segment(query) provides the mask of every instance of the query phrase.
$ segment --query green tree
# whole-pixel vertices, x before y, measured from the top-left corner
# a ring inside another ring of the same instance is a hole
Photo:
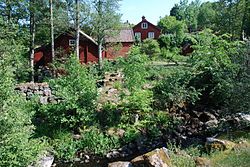
[[[241,28],[243,33],[247,34],[245,35],[249,37],[250,35],[250,0],[245,0],[243,3],[244,12],[242,20],[242,28]]]
[[[162,17],[158,23],[158,25],[161,29],[163,34],[165,34],[160,37],[160,40],[162,44],[165,43],[166,45],[170,45],[168,44],[172,43],[172,45],[179,47],[179,46],[182,42],[186,31],[186,24],[182,21],[177,20],[176,17],[172,16],[165,16],[163,19]],[[168,35],[169,34],[171,35]],[[167,42],[164,42],[165,41]]]
[[[227,33],[231,34],[231,40],[241,38],[242,34],[242,23],[244,16],[244,9],[246,9],[244,5],[246,5],[245,0],[221,0],[216,3],[217,8],[215,9],[218,11],[216,17],[216,30],[221,34]]]
[[[105,43],[104,39],[106,36],[110,36],[114,35],[115,30],[117,30],[120,26],[120,21],[121,15],[116,12],[119,10],[119,1],[121,0],[99,0],[97,1],[93,1],[92,5],[93,9],[93,11],[91,15],[91,19],[90,24],[92,27],[92,34],[96,37],[98,45],[99,65],[100,68],[102,68],[102,56],[103,44]]]
[[[214,5],[215,7],[214,3],[208,2],[203,3],[200,7],[199,12],[199,13],[197,17],[198,30],[199,29],[203,29],[207,28],[214,29],[215,27],[215,22],[216,12]]]

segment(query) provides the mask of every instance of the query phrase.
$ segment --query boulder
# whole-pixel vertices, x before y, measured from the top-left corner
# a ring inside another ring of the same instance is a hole
[[[196,167],[211,167],[211,163],[208,159],[200,157],[196,157],[194,160],[196,165]]]
[[[131,163],[135,166],[142,164],[144,164],[144,158],[142,154],[141,156],[139,156],[131,160]]]
[[[215,120],[211,120],[206,122],[205,125],[206,128],[209,129],[217,128],[219,123],[219,122],[216,118]]]
[[[49,155],[42,157],[34,166],[32,165],[27,166],[29,167],[51,167],[53,163],[54,159],[55,158],[51,155]]]
[[[116,162],[110,163],[109,162],[108,167],[132,167],[132,164],[130,162],[126,162],[118,161],[120,162]]]
[[[115,136],[113,135],[120,137],[120,138],[124,137],[125,131],[125,130],[118,128],[110,128],[107,130],[107,134],[111,136]]]
[[[207,138],[205,145],[205,147],[208,152],[215,151],[220,150],[218,151],[232,150],[236,144],[233,142],[226,140],[222,140],[211,137],[209,138]]]
[[[145,165],[151,167],[169,167],[170,165],[170,159],[168,154],[168,150],[164,147],[160,149],[156,149],[141,156],[139,156],[135,158],[131,161],[132,164],[137,166],[138,165]]]

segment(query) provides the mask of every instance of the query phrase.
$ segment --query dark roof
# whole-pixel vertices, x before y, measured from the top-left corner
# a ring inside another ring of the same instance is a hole
[[[124,29],[120,30],[114,37],[106,37],[105,40],[107,43],[116,42],[133,42],[135,41],[134,34],[132,29]]]

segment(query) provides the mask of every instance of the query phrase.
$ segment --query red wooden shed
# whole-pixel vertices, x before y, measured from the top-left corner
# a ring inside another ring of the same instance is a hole
[[[80,63],[98,62],[98,46],[94,39],[93,39],[82,31],[80,31],[79,51],[80,55]],[[75,44],[75,36],[73,32],[68,31],[58,36],[55,40],[55,52],[57,57],[64,56],[68,54],[70,54],[74,52]],[[35,49],[34,62],[37,66],[46,66],[47,64],[52,62],[51,45],[52,44],[48,44]]]

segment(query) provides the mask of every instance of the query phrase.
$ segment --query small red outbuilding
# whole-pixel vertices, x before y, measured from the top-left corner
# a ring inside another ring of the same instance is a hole
[[[98,46],[94,39],[93,39],[82,31],[80,31],[79,51],[80,57],[80,62],[83,63],[94,62],[98,62]],[[68,31],[58,36],[55,40],[55,52],[57,56],[58,57],[62,56],[62,57],[68,54],[70,54],[74,52],[75,44],[75,36],[73,32]],[[47,65],[47,64],[52,62],[51,44],[48,44],[35,49],[34,62],[37,66],[42,66]]]

